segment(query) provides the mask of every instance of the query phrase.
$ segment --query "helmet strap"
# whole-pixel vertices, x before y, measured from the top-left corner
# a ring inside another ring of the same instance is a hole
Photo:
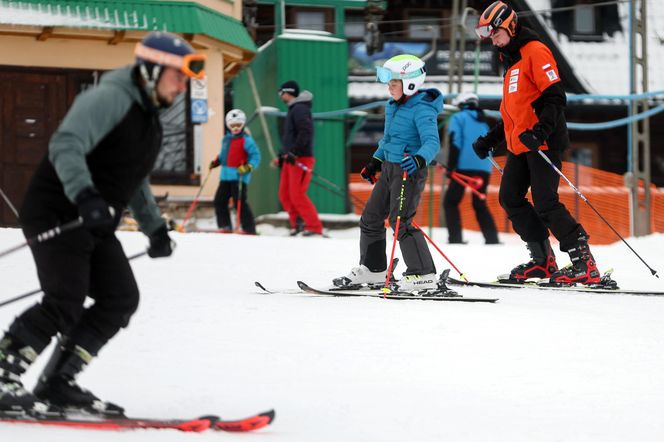
[[[155,106],[159,107],[161,104],[158,98],[157,91],[157,83],[161,75],[162,70],[162,66],[154,64],[150,73],[146,64],[140,64],[139,68],[141,75],[145,82],[145,88],[148,94],[153,102]]]

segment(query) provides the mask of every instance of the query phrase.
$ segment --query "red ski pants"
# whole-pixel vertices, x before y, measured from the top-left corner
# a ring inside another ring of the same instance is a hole
[[[290,227],[295,230],[298,216],[303,220],[305,230],[315,233],[322,233],[322,224],[318,216],[316,208],[306,193],[312,177],[312,172],[315,161],[314,157],[297,157],[295,164],[289,164],[285,162],[282,167],[280,178],[279,197],[281,204],[289,216]]]

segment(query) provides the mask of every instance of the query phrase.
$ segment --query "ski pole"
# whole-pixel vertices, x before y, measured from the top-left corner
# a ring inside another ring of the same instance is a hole
[[[480,188],[485,181],[480,177],[476,177],[463,174],[455,170],[450,173],[455,176],[457,180],[465,184],[474,188]]]
[[[181,232],[184,232],[187,223],[193,213],[194,209],[198,203],[198,199],[207,181],[211,174],[212,169],[209,169],[199,189],[186,213],[183,221],[177,230]]]
[[[500,165],[494,159],[492,154],[490,154],[489,153],[488,158],[496,169],[502,174],[503,176],[504,172]]]
[[[339,190],[342,190],[339,186],[334,183],[326,178],[322,176],[304,164],[298,161],[295,162],[296,166],[297,166],[306,172],[308,172],[312,173],[312,175],[316,177],[325,183],[329,185],[334,187]]]
[[[5,306],[13,303],[41,292],[42,290],[41,288],[30,291],[24,294],[13,297],[2,302],[0,302],[0,308]],[[147,251],[144,251],[128,257],[129,261],[147,254]]]
[[[8,249],[0,253],[0,258],[5,256],[24,247],[37,243],[41,243],[51,239],[61,234],[75,229],[83,225],[83,221],[80,217],[61,226],[56,226],[28,239],[24,242]]]
[[[405,185],[407,180],[408,173],[404,170],[402,177],[402,182],[400,190],[399,200],[399,204],[394,232],[394,238],[389,262],[386,277],[385,285],[383,289],[384,295],[389,291],[389,284],[390,278],[392,274],[393,261],[395,252],[395,249],[398,237],[403,206]]]
[[[241,177],[238,181],[238,197],[236,203],[236,232],[239,233],[241,232],[241,215],[242,201],[242,197],[243,181]]]
[[[468,280],[465,275],[465,274],[460,271],[457,267],[442,251],[434,242],[413,219],[412,225],[421,231],[424,236],[428,241],[455,270],[460,276],[462,278],[468,283]]]
[[[422,232],[424,236],[429,242],[443,257],[455,270],[464,280],[468,281],[464,273],[461,272],[458,268],[444,253],[414,220],[410,223],[416,228]],[[365,202],[359,198],[349,193],[349,195],[362,209],[366,206]],[[346,197],[340,193],[333,191],[333,189],[328,188],[318,183],[317,184],[323,188],[337,195]]]
[[[18,220],[19,219],[19,215],[17,210],[3,190],[0,187],[0,194],[9,207],[12,211]]]
[[[571,181],[561,172],[559,168],[555,166],[551,160],[545,155],[543,151],[538,150],[539,155],[561,176],[582,200],[588,204],[588,205],[600,218],[622,241],[639,259],[650,271],[652,275],[658,278],[657,271],[650,267],[645,261],[629,244],[622,236],[595,208]]]
[[[469,181],[464,180],[464,179],[460,177],[465,177],[467,176],[459,174],[454,170],[449,176],[463,186],[469,189],[475,195],[482,200],[486,200],[486,194],[479,192],[475,186]],[[472,179],[471,180],[476,183],[478,181],[473,177],[466,177]],[[482,178],[479,178],[481,187]]]

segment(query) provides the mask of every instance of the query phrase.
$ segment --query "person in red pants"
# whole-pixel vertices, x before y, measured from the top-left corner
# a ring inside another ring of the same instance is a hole
[[[289,80],[280,87],[279,94],[282,101],[288,105],[282,137],[282,148],[279,156],[275,161],[281,169],[280,183],[278,196],[282,206],[289,216],[290,231],[291,237],[300,234],[304,236],[322,235],[323,227],[315,206],[309,198],[306,193],[311,180],[315,159],[313,155],[313,121],[311,109],[313,96],[310,92],[305,90],[300,93],[299,85],[294,80]],[[303,225],[298,223],[298,219],[302,219]]]

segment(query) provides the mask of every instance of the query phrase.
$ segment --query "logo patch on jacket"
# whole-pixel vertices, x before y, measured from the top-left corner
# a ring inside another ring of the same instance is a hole
[[[558,77],[555,71],[556,70],[551,69],[545,72],[550,81],[554,81],[558,79]]]
[[[513,69],[510,73],[508,91],[508,93],[512,93],[517,92],[518,88],[518,81],[519,77],[520,69],[516,68],[518,69]]]

